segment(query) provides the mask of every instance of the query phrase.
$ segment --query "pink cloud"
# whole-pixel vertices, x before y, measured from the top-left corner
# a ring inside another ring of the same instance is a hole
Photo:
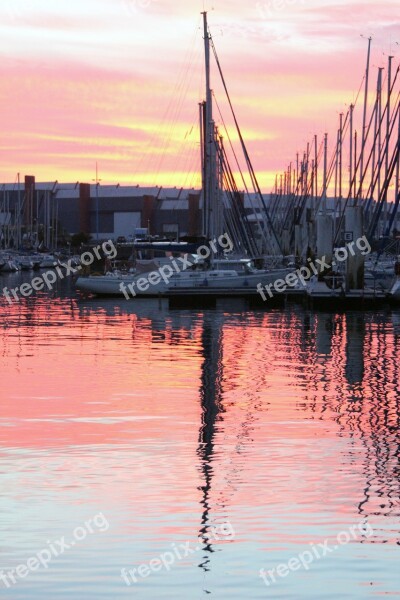
[[[5,28],[1,46],[0,126],[2,131],[0,180],[13,180],[17,171],[34,170],[44,179],[91,179],[95,161],[100,161],[109,181],[128,179],[135,171],[147,179],[165,177],[165,184],[179,185],[185,166],[195,168],[196,138],[198,107],[204,88],[201,21],[197,2],[182,3],[122,0],[111,7],[109,2],[98,2],[92,19],[87,18],[89,4],[76,13],[41,0],[42,11],[29,2],[30,9]],[[376,67],[387,61],[381,52],[395,46],[398,27],[395,21],[394,2],[387,0],[380,4],[364,1],[361,11],[359,2],[331,3],[267,0],[245,9],[237,0],[225,1],[209,14],[210,26],[235,108],[257,170],[264,173],[282,169],[316,132],[320,137],[326,130],[334,140],[339,114],[355,98],[365,70],[366,42],[358,36],[375,28],[371,77],[371,96],[376,77]],[[212,83],[227,122],[231,123],[214,64]],[[266,6],[270,12],[268,20],[262,18]],[[193,126],[195,131],[188,140],[187,133]]]

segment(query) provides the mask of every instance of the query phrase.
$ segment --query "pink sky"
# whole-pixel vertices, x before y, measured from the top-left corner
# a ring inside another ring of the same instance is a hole
[[[202,0],[70,0],[64,3],[45,0],[3,0],[0,6],[1,50],[0,127],[0,182],[13,182],[18,173],[36,175],[38,180],[89,181],[94,178],[96,160],[102,182],[188,186],[199,186],[198,103],[203,97],[204,84],[201,21]],[[385,66],[388,53],[395,55],[395,69],[400,55],[400,30],[398,0],[356,2],[351,0],[264,0],[246,5],[238,0],[219,0],[218,5],[205,1],[210,27],[241,127],[262,188],[268,191],[276,172],[284,169],[317,133],[321,140],[325,131],[335,136],[339,115],[355,98],[364,74],[368,35],[373,37],[371,68],[371,99],[379,66]],[[220,84],[213,64],[213,84],[218,102],[225,107]],[[224,108],[224,119],[232,122]]]

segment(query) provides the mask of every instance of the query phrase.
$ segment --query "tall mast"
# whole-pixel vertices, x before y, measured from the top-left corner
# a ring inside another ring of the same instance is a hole
[[[378,137],[378,148],[377,146],[378,154],[377,160],[378,168],[378,187],[377,194],[378,198],[380,197],[381,187],[381,155],[382,147],[381,149],[382,139],[382,78],[382,74],[383,70],[382,66],[379,70],[377,89],[377,99],[378,103],[377,110]]]
[[[343,113],[340,113],[339,137],[338,159],[339,163],[338,169],[339,185],[338,191],[339,191],[338,211],[338,215],[341,216],[342,204],[342,186],[343,156]]]
[[[205,119],[204,128],[204,139],[205,157],[204,172],[203,209],[205,214],[203,234],[208,238],[215,236],[215,226],[214,219],[217,217],[215,192],[216,190],[216,160],[215,137],[212,106],[212,95],[210,79],[210,38],[207,21],[207,12],[203,12],[204,41],[205,55],[205,72],[206,94]]]
[[[363,194],[363,189],[364,163],[364,152],[366,140],[366,121],[367,115],[368,95],[369,73],[371,42],[372,38],[370,36],[368,39],[368,44],[367,61],[365,77],[365,85],[364,98],[363,117],[362,134],[361,149],[360,168],[359,179],[360,195],[362,200]]]
[[[315,196],[318,196],[318,148],[317,135],[314,135],[314,154],[315,174]]]
[[[202,215],[202,233],[204,236],[206,228],[205,205],[205,155],[204,134],[205,112],[205,101],[199,103],[199,117],[200,139],[200,153],[201,175],[201,193],[203,206]]]
[[[17,217],[16,221],[17,232],[16,230],[17,238],[17,243],[18,249],[20,249],[22,241],[21,232],[21,200],[20,179],[20,173],[18,173],[17,176],[17,183],[18,181],[17,190]]]
[[[386,126],[385,149],[385,168],[384,172],[385,176],[385,182],[387,181],[389,172],[389,154],[390,132],[391,108],[392,67],[393,56],[388,56],[388,65],[387,88],[387,94],[386,117]],[[387,186],[386,186],[384,198],[383,211],[383,220],[384,226],[386,225],[387,213],[388,211]]]
[[[328,135],[329,134],[325,133],[324,138],[324,160],[323,183],[322,206],[322,211],[325,216],[327,212],[327,157]]]
[[[349,154],[350,163],[349,168],[349,198],[352,199],[353,187],[353,114],[354,106],[352,103],[350,106],[350,114],[349,137],[349,141],[350,145]]]
[[[212,119],[212,107],[210,79],[210,38],[208,30],[207,17],[207,12],[203,12],[204,41],[205,53],[205,80],[206,86],[207,120],[206,125],[208,129]]]

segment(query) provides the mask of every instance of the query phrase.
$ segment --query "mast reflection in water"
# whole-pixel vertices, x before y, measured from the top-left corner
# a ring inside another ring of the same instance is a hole
[[[202,366],[200,395],[202,411],[202,424],[200,428],[198,454],[201,461],[201,469],[204,479],[204,483],[200,488],[203,494],[201,501],[202,509],[200,536],[204,541],[204,551],[213,553],[212,542],[209,535],[210,503],[210,493],[212,481],[215,427],[222,410],[222,325],[219,321],[212,323],[207,322],[206,317],[203,325],[202,340],[204,362]],[[204,560],[200,565],[204,570],[208,570],[209,558],[205,555]]]
[[[268,312],[172,311],[156,301],[120,302],[39,297],[1,306],[0,341],[2,372],[0,434],[0,466],[3,476],[1,531],[4,570],[14,569],[43,548],[43,541],[59,539],[101,511],[111,525],[108,531],[81,543],[53,562],[51,568],[36,571],[5,591],[10,599],[129,597],[134,593],[143,600],[209,595],[219,600],[270,597],[327,599],[334,597],[368,598],[399,595],[398,562],[399,522],[399,405],[398,358],[400,329],[398,313],[323,313],[295,307]],[[293,572],[267,589],[258,572],[262,568],[270,569],[287,562],[314,543],[320,543],[361,522],[371,525],[373,536],[362,536],[304,570]],[[145,565],[176,545],[199,537],[204,541],[199,551],[126,587],[120,576],[121,567]],[[211,527],[229,522],[236,533],[232,540],[213,540]]]

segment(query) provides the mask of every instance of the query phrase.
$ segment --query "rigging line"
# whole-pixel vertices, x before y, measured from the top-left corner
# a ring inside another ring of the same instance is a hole
[[[385,237],[389,237],[390,233],[391,232],[398,209],[400,202],[400,190],[399,190],[395,199],[395,200],[391,216],[390,217],[389,223],[387,224],[387,228],[385,233]],[[398,155],[397,160],[398,162],[400,158]],[[400,124],[400,119],[399,122]]]
[[[294,232],[294,226],[299,223],[303,213],[304,206],[308,196],[308,180],[304,181],[305,170],[305,166],[309,164],[309,160],[311,151],[311,144],[308,144],[307,152],[304,152],[302,161],[301,161],[297,186],[296,191],[300,190],[300,187],[303,186],[304,191],[300,193],[297,197],[295,195],[293,205],[287,209],[286,216],[283,229],[287,223],[290,212],[293,212],[293,216],[291,230],[291,239],[293,238]],[[296,217],[296,213],[298,213],[297,219]],[[319,152],[317,157],[319,159]]]
[[[173,141],[174,137],[178,135],[179,121],[179,117],[182,112],[183,106],[187,97],[193,74],[191,75],[182,86],[181,94],[179,98],[175,108],[175,112],[172,117],[172,121],[165,137],[161,156],[159,162],[158,169],[159,171],[163,163],[165,157]]]
[[[364,178],[368,169],[366,169],[363,174],[361,174],[362,178],[359,185],[358,191],[356,197],[356,201],[357,203],[358,195],[360,194],[363,183]],[[376,106],[375,102],[375,107],[373,112],[372,112],[366,138],[367,139],[371,128],[373,119],[375,114]],[[376,143],[377,139],[377,134],[375,137],[372,149],[371,149],[368,161],[368,167],[370,161],[372,157],[373,148]],[[390,92],[390,96],[392,95],[395,83],[399,73],[399,69],[398,67],[394,80],[393,85]],[[360,164],[361,156],[358,160],[356,167],[356,171],[358,170],[359,162]],[[385,140],[385,150],[386,148],[386,138]],[[385,111],[384,115],[387,112]]]
[[[317,204],[315,208],[315,214],[318,213],[321,205],[324,193],[326,193],[329,188],[334,172],[335,168],[335,164],[337,153],[337,144],[336,144],[330,160],[329,165],[326,176],[326,189],[323,182],[320,195],[316,189],[316,198],[318,198]],[[307,201],[310,196],[313,184],[314,172],[311,171],[311,175],[309,183],[307,180],[307,189],[301,209],[301,214],[299,217],[298,221],[299,223],[307,203]],[[321,142],[321,146],[320,151],[317,156],[317,167],[318,165],[321,152],[321,148],[324,148],[324,142]]]
[[[297,195],[295,196],[292,208],[297,212],[303,205],[305,200],[308,193],[307,189],[308,187],[308,177],[306,180],[306,176],[308,171],[308,167],[310,163],[310,157],[312,149],[312,145],[310,142],[307,146],[307,150],[303,154],[303,159],[301,160],[299,173],[298,176],[298,180],[296,189]],[[323,142],[321,142],[317,156],[317,166],[318,166],[320,157],[322,152]],[[299,218],[301,218],[302,213],[301,211]],[[304,191],[300,191],[302,186]],[[318,196],[318,190],[317,193]]]
[[[317,194],[318,199],[317,204],[315,208],[315,215],[319,212],[323,197],[325,192],[327,196],[327,193],[330,186],[335,169],[336,156],[337,150],[337,143],[331,157],[331,158],[327,172],[326,181],[326,188],[322,187],[321,194]]]
[[[295,180],[295,186],[292,193],[289,196],[286,210],[282,211],[281,207],[283,196],[281,192],[275,193],[276,187],[274,184],[271,192],[275,197],[273,214],[278,214],[278,208],[280,208],[281,216],[281,224],[280,231],[282,232],[288,224],[288,218],[296,204],[299,205],[299,190],[303,177],[303,171],[300,172]],[[348,128],[349,111],[348,109],[342,127],[342,148]],[[317,155],[317,160],[314,169],[318,168],[322,151],[323,145],[321,142]],[[276,181],[280,177],[280,173],[276,173]],[[315,189],[315,196],[318,197],[318,189]],[[311,152],[312,142],[309,146]]]
[[[229,132],[227,128],[217,100],[214,92],[213,96],[225,131],[227,136],[228,141],[236,163],[238,169],[240,174],[241,179],[253,210],[254,214],[256,214],[252,200],[244,177],[243,172],[240,166],[239,161],[232,142]],[[267,242],[265,229],[261,227],[259,219],[257,218],[258,227],[262,236],[265,240]]]
[[[356,106],[360,95],[365,81],[365,75],[364,75],[361,81],[359,89],[357,93],[356,98],[353,104],[355,106]]]
[[[305,204],[310,194],[312,182],[307,180],[305,182],[304,189],[304,193],[301,195],[302,201],[301,213],[296,220],[296,224],[300,223],[300,220],[304,211]],[[292,227],[291,236],[291,243],[293,243],[295,234],[295,229],[296,228]]]
[[[294,199],[294,207],[298,209],[301,208],[300,219],[302,215],[304,210],[304,202],[303,193],[301,195]],[[343,141],[346,133],[348,129],[348,121],[349,111],[347,111],[345,119],[343,126],[342,145],[343,147]],[[356,106],[362,89],[365,78],[365,75],[361,81],[353,106]],[[316,167],[319,167],[323,148],[323,142],[321,142],[319,148],[317,156],[317,162]],[[286,216],[284,220],[282,229],[284,229],[287,223],[287,218],[291,211],[290,206],[287,210]],[[317,197],[321,195],[322,197],[323,190],[323,186],[321,189],[321,194],[319,194],[319,190],[317,188],[316,193]],[[309,147],[309,152],[307,156],[307,163],[309,159],[311,148],[311,143]],[[299,179],[301,181],[304,173],[301,171]],[[299,180],[296,187],[296,193],[299,188]],[[333,174],[332,172],[329,177],[329,184]],[[331,172],[332,162],[330,164],[329,172]],[[328,187],[328,180],[327,185]],[[307,188],[308,190],[308,183]]]
[[[342,148],[343,150],[346,134],[348,133],[350,126],[350,109],[349,109],[346,114],[344,124],[343,122],[342,144]],[[361,81],[356,97],[355,101],[352,104],[354,109],[356,108],[358,101],[360,95],[362,90],[365,79],[365,74]],[[353,122],[354,126],[355,131],[356,127],[355,118]],[[346,155],[349,159],[349,157],[345,150]]]
[[[376,168],[376,175],[373,179],[368,190],[368,194],[372,197],[378,180],[378,176],[383,166],[386,154],[383,150],[383,143],[382,143],[380,160],[378,160]],[[342,210],[342,214],[337,225],[336,233],[334,238],[334,242],[336,242],[338,238],[344,219],[345,215],[345,211],[351,196],[351,192],[355,179],[355,174],[352,179],[349,191]],[[386,118],[386,115],[388,108],[387,102],[381,116],[381,120],[375,138],[375,140],[379,139],[379,133]],[[392,86],[391,93],[393,93],[393,89],[400,70],[400,67],[398,67]],[[374,209],[374,215],[379,205],[380,200],[378,198],[378,206]],[[394,125],[393,123],[392,129]],[[391,132],[390,135],[391,138]]]
[[[393,170],[388,177],[385,177],[384,185],[385,191],[382,196],[382,192],[379,196],[378,203],[374,211],[373,210],[372,222],[369,229],[373,229],[373,234],[376,227],[378,219],[382,210],[383,204],[387,196],[387,192],[393,175]],[[400,92],[396,101],[397,107],[392,119],[389,136],[391,138],[394,128],[396,124],[397,116],[400,110],[400,105],[399,100]],[[379,168],[383,167],[383,165],[386,160],[386,154],[385,152],[379,163]],[[398,139],[395,148],[395,153],[398,148],[399,144],[399,140]],[[374,190],[378,176],[378,173],[375,178],[374,186],[373,190]]]
[[[330,159],[326,175],[326,188],[323,181],[320,194],[316,189],[316,198],[318,198],[317,204],[315,208],[315,214],[317,214],[320,208],[321,204],[324,194],[328,192],[335,170],[336,160],[337,162],[338,141],[335,145]],[[317,166],[319,166],[319,155],[318,153],[317,162]]]
[[[362,173],[362,179],[359,185],[358,191],[356,195],[355,201],[355,205],[357,205],[361,189],[364,179],[367,174],[369,167],[370,162],[371,162],[374,150],[377,140],[379,131],[377,131],[374,138],[372,146],[370,150],[366,167],[363,175]],[[371,187],[371,180],[367,192],[368,198],[370,193]],[[391,128],[390,137],[389,141],[391,140],[393,128],[393,124],[391,124]],[[399,93],[396,100],[396,104],[399,101],[400,93]],[[384,146],[386,150],[386,139]],[[392,117],[393,121],[393,114]],[[373,113],[371,119],[372,119]],[[369,128],[368,131],[369,134]]]
[[[244,235],[247,240],[249,249],[253,254],[257,253],[257,248],[253,240],[250,240],[247,230],[250,228],[247,216],[244,207],[236,201],[234,202],[235,194],[237,199],[237,195],[240,193],[238,189],[227,157],[225,148],[223,147],[219,149],[223,169],[223,175],[228,184],[227,187],[231,202],[230,204],[238,221],[239,230],[240,229],[244,230]],[[247,228],[244,226],[243,219],[247,224]],[[240,211],[240,207],[242,207],[242,211]]]
[[[338,142],[336,142],[334,146],[327,171],[326,184],[326,195],[327,193],[329,188],[335,171],[335,166],[337,158]],[[325,191],[324,186],[323,184],[321,191],[321,200]]]
[[[186,51],[186,54],[181,64],[179,73],[175,83],[174,88],[171,94],[169,102],[163,118],[166,117],[170,109],[174,106],[177,89],[181,86],[182,82],[186,79],[186,75],[189,67],[193,59],[193,55],[195,52],[200,21],[200,17],[194,32],[191,42],[190,42]]]
[[[195,147],[197,148],[197,143],[191,135],[196,126],[196,120],[187,131],[186,137],[182,142],[182,147],[185,146],[185,153],[180,152],[175,162],[175,167],[173,172],[173,176],[180,172],[182,174],[186,171],[188,163],[194,155]]]
[[[158,163],[157,170],[157,177],[158,177],[166,155],[170,147],[177,129],[179,115],[181,114],[183,105],[187,96],[189,87],[193,76],[193,69],[189,78],[186,72],[185,79],[181,85],[180,95],[171,118],[171,122],[164,138],[162,149]]]
[[[193,167],[190,173],[189,172],[190,180],[188,181],[188,185],[189,189],[194,189],[201,188],[201,184],[199,185],[198,183],[201,176],[201,169],[197,163],[194,168]]]
[[[193,168],[190,168],[192,164],[196,169],[200,170],[199,166],[198,147],[198,142],[192,141],[191,147],[188,151],[186,157],[185,163],[182,170],[186,175],[182,183],[182,185],[184,188],[187,184],[188,179],[191,175],[193,171]]]
[[[211,44],[221,79],[235,123],[243,151],[248,167],[254,190],[258,193],[262,202],[269,226],[278,250],[281,255],[282,253],[282,249],[269,214],[269,212],[262,194],[249,156],[237,120],[228,91],[216,51],[215,45],[210,35]]]
[[[242,170],[241,170],[237,156],[233,146],[229,132],[227,128],[217,100],[214,92],[213,91],[213,95],[218,111],[220,117],[231,149],[237,166],[239,170],[243,184],[246,186],[246,185],[243,174]],[[247,187],[246,187],[246,191],[248,192]]]
[[[266,247],[268,247],[268,240],[265,229],[261,227],[258,217],[258,213],[254,207],[253,200],[247,186],[243,173],[241,169],[227,128],[225,123],[217,101],[216,100],[217,107],[227,135],[232,152],[235,158],[238,169],[249,200],[254,214],[257,218],[257,222],[261,235],[265,242]],[[252,250],[253,255],[259,252],[253,241],[248,238],[247,229],[251,230],[247,215],[244,211],[241,217],[247,223],[247,227],[244,227],[245,236],[247,239],[249,249],[253,246]],[[231,170],[232,182],[236,192],[239,193],[232,171]],[[228,170],[232,168],[230,168],[225,149],[224,150],[225,158]],[[237,212],[238,209],[237,202],[232,203]]]
[[[283,221],[282,226],[282,231],[287,224],[288,216],[293,208],[293,204],[298,207],[301,203],[302,194],[298,199],[299,185],[302,179],[302,172],[300,172],[296,183],[296,188],[292,196],[292,200],[290,201],[287,209],[286,216]],[[349,109],[347,111],[343,125],[342,136],[342,147],[347,132],[349,127]],[[365,75],[361,81],[354,103],[354,107],[357,104],[363,85],[365,79]],[[320,161],[323,145],[321,142],[317,156],[317,164],[314,166],[319,167]],[[278,194],[278,199],[279,205],[282,198],[281,194]],[[316,190],[316,194],[318,197],[318,190]],[[310,151],[311,149],[311,143],[310,145]],[[309,154],[307,158],[309,160]]]
[[[180,71],[170,95],[169,101],[162,117],[159,122],[157,128],[153,131],[165,130],[165,135],[164,140],[160,146],[162,151],[158,163],[156,171],[157,177],[160,169],[166,144],[166,139],[171,133],[171,129],[173,129],[176,118],[175,112],[177,105],[176,99],[177,93],[181,97],[184,84],[187,79],[187,76],[189,69],[193,62],[197,44],[197,40],[199,29],[199,21],[196,27],[191,41],[188,46],[185,57],[181,64]],[[165,123],[166,127],[162,127]]]
[[[371,238],[375,233],[383,206],[385,197],[387,193],[390,182],[393,176],[394,170],[399,159],[400,151],[400,144],[398,140],[392,157],[388,173],[388,177],[386,178],[383,186],[381,192],[380,197],[378,201],[378,205],[373,218],[370,228],[369,233]],[[399,103],[395,112],[395,119],[397,122],[398,115],[400,111],[400,105]]]

